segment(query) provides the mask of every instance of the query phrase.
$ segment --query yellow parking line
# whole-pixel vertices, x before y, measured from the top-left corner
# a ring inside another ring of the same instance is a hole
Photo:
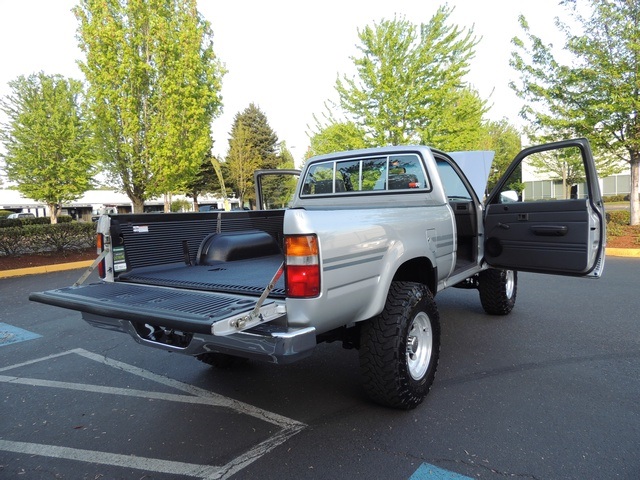
[[[49,265],[23,268],[19,269],[5,270],[0,271],[0,278],[4,278],[27,275],[34,274],[48,273],[60,271],[84,268],[90,267],[93,261],[89,260],[87,261],[72,262],[66,263]]]

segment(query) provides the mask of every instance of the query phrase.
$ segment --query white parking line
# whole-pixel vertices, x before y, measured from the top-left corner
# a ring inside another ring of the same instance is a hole
[[[74,460],[143,470],[149,472],[168,473],[211,480],[222,480],[231,476],[283,443],[306,427],[303,423],[181,382],[161,376],[140,368],[80,349],[76,349],[6,367],[0,368],[0,373],[65,355],[74,354],[184,392],[186,395],[65,382],[0,375],[0,382],[30,386],[74,390],[92,393],[107,394],[203,405],[225,408],[277,425],[282,430],[222,466],[202,465],[94,451],[47,445],[12,441],[0,439],[0,450]]]
[[[0,450],[31,455],[35,455],[94,463],[105,465],[137,469],[147,472],[164,473],[203,478],[220,478],[220,467],[215,467],[156,459],[94,451],[40,444],[0,440]]]

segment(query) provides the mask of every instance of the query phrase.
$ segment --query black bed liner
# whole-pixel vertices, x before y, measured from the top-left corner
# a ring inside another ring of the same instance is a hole
[[[176,264],[137,269],[119,276],[117,282],[104,282],[33,293],[29,296],[30,300],[101,316],[166,327],[186,332],[210,334],[212,324],[234,315],[252,310],[261,294],[272,278],[282,261],[281,254],[243,261],[223,262],[214,265],[192,266]],[[284,296],[284,283],[280,278],[272,296]],[[263,305],[268,305],[273,300],[267,300]]]
[[[34,301],[106,317],[127,320],[180,330],[185,332],[210,334],[212,324],[236,314],[251,310],[255,305],[257,299],[214,293],[163,288],[130,284],[106,282],[74,287],[67,287],[49,291],[32,293],[29,298]]]
[[[182,263],[139,269],[119,275],[118,281],[122,282],[198,290],[260,296],[278,269],[283,260],[281,254],[229,262],[216,262],[210,265],[204,265],[188,266]],[[272,297],[281,298],[285,297],[284,281],[282,276],[271,293]]]

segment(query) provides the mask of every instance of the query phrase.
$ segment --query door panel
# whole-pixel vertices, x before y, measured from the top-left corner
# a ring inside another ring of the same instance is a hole
[[[488,198],[485,213],[485,262],[494,267],[545,273],[599,276],[603,268],[605,228],[604,212],[595,165],[588,142],[584,138],[534,147],[520,153]],[[520,190],[513,191],[514,186]]]

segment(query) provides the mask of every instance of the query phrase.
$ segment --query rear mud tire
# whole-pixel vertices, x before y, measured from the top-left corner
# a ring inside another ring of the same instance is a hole
[[[517,290],[517,272],[512,270],[489,269],[482,271],[479,275],[479,282],[478,286],[479,294],[482,306],[486,313],[493,315],[506,315],[510,313],[515,305]]]
[[[440,342],[440,328],[438,311],[431,292],[422,284],[403,282],[393,282],[389,291],[383,313],[362,325],[360,351],[360,369],[363,380],[363,388],[372,400],[384,406],[407,410],[415,408],[424,400],[434,380],[439,356]]]

